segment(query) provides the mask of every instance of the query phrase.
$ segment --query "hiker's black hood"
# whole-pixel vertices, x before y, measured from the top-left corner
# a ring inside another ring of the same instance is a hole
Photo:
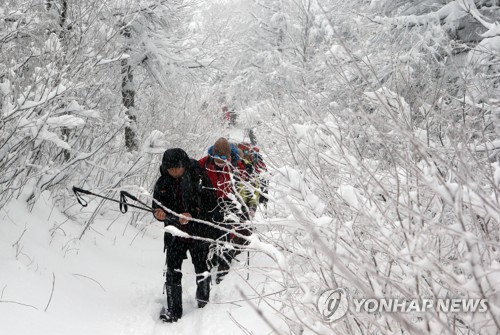
[[[189,157],[185,151],[179,148],[172,148],[174,149],[169,149],[164,152],[160,169],[161,174],[167,174],[167,169],[172,168],[176,168],[183,167],[188,169],[190,165],[190,161]]]

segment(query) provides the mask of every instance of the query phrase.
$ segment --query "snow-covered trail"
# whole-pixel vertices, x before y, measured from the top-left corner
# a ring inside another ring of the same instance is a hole
[[[264,253],[251,253],[251,275],[247,283],[246,253],[240,255],[241,262],[234,265],[233,270],[220,285],[212,287],[211,302],[203,310],[195,307],[195,291],[194,270],[189,258],[183,264],[183,295],[184,317],[175,324],[162,324],[157,317],[162,304],[166,303],[166,296],[162,294],[164,261],[162,231],[154,219],[145,216],[137,228],[127,223],[133,213],[123,215],[109,209],[98,216],[88,232],[79,240],[83,226],[70,220],[53,206],[48,193],[44,193],[31,212],[27,213],[25,201],[15,200],[0,211],[0,334],[95,334],[211,334],[240,334],[245,329],[256,334],[270,333],[271,329],[255,311],[255,305],[269,318],[275,322],[279,322],[272,309],[258,295],[279,291],[280,287],[258,272],[260,268],[274,267],[274,263]],[[72,213],[76,216],[83,211],[75,206]],[[242,298],[241,291],[252,299],[246,300]]]

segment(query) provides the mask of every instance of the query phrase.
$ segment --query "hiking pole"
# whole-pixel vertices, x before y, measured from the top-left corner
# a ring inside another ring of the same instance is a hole
[[[135,201],[144,206],[146,207],[144,208],[152,212],[155,210],[150,206],[151,205],[146,204],[140,200],[136,197],[126,191],[120,191],[120,210],[122,210],[122,205],[126,213],[127,209],[128,204],[129,205],[127,202],[127,197]],[[131,205],[129,206],[133,207],[135,206]]]
[[[139,208],[150,211],[150,212],[154,212],[154,209],[140,200],[136,197],[126,191],[120,191],[120,209],[122,213],[126,213],[127,211],[127,206],[129,206]],[[178,221],[176,217],[174,216],[167,216],[165,220],[179,229],[181,229]],[[133,200],[146,207],[147,208],[143,208],[128,204],[126,198],[127,200],[127,197]]]
[[[78,201],[82,207],[87,207],[88,203],[82,196],[81,193],[98,197],[107,200],[115,202],[120,204],[120,209],[121,213],[125,214],[128,210],[128,206],[139,209],[149,212],[154,212],[154,209],[150,206],[141,201],[136,197],[125,191],[120,191],[120,200],[118,200],[98,194],[92,192],[84,189],[73,186],[73,191]],[[169,223],[177,228],[182,230],[182,229],[176,217],[168,216],[164,221]],[[127,197],[139,203],[145,207],[134,205],[127,203]],[[90,224],[90,220],[88,224]]]
[[[153,212],[153,209],[137,199],[137,198],[124,191],[121,191],[121,198],[122,199],[118,200],[98,194],[92,192],[84,189],[73,186],[73,191],[78,201],[82,207],[87,207],[88,203],[82,196],[81,194],[91,195],[107,200],[119,203],[120,205],[120,211],[125,214],[128,210],[128,206],[150,212]],[[140,203],[146,207],[142,207],[130,204],[127,203],[126,198],[123,194],[124,193],[130,198]]]

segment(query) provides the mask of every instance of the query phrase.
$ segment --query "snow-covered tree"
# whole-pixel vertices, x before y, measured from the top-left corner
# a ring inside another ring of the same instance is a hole
[[[489,299],[491,309],[485,314],[452,316],[428,313],[419,318],[412,314],[358,315],[352,313],[331,327],[344,333],[399,332],[402,328],[413,333],[466,333],[470,330],[475,332],[494,333],[499,330],[497,291],[495,273],[498,266],[495,255],[499,214],[496,141],[498,116],[496,85],[496,7],[481,1],[421,2],[373,2],[369,4],[326,1],[309,3],[304,1],[285,13],[287,25],[287,46],[279,56],[285,79],[280,86],[280,95],[264,106],[278,117],[265,125],[268,133],[262,132],[273,166],[278,167],[274,180],[277,213],[292,214],[302,226],[285,229],[285,234],[275,240],[277,247],[289,253],[289,267],[284,271],[283,284],[289,289],[282,313],[293,331],[324,332],[326,328],[314,306],[314,296],[326,288],[345,287],[356,297],[464,297]],[[302,80],[285,80],[295,73]]]

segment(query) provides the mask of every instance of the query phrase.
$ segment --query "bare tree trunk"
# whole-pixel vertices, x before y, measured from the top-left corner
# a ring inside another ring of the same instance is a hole
[[[66,29],[65,25],[67,17],[68,7],[68,0],[62,0],[61,4],[61,8],[59,17],[59,21],[60,29],[59,38],[62,44],[65,45]],[[68,141],[70,136],[70,129],[66,127],[61,127],[61,133],[64,141]],[[71,157],[69,150],[63,149],[64,162],[68,162]],[[46,4],[47,8],[50,10],[51,2],[47,1]]]
[[[126,114],[128,117],[130,123],[125,128],[125,144],[128,151],[136,151],[138,147],[137,139],[135,129],[136,117],[133,113],[135,102],[135,89],[133,83],[133,74],[131,65],[129,63],[128,59],[122,59],[121,63],[122,85],[122,102],[126,109]],[[128,26],[124,26],[122,30],[122,34],[125,38],[129,39],[131,36],[130,28]],[[131,49],[127,46],[124,50],[127,52]]]

